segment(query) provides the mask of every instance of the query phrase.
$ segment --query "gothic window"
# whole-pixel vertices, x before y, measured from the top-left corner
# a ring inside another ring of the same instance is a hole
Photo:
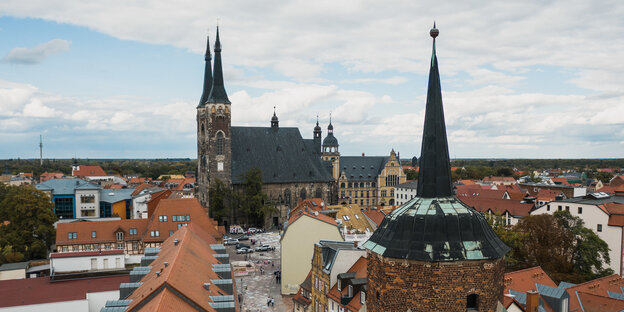
[[[201,160],[201,167],[204,168],[206,167],[206,155],[202,155]]]
[[[291,194],[289,189],[286,189],[284,192],[284,201],[287,206],[290,206],[291,200]]]
[[[318,198],[322,198],[322,191],[320,187],[316,189],[315,197]]]
[[[345,183],[343,183],[345,182],[341,183],[340,187],[343,188],[345,188]]]
[[[301,189],[300,194],[300,198],[302,199],[306,199],[307,195],[305,188],[303,189]]]
[[[205,134],[205,128],[203,123],[202,122],[201,129],[201,135],[204,136]]]
[[[217,155],[223,155],[224,147],[224,136],[222,132],[218,132],[217,135]]]
[[[397,175],[388,175],[386,178],[386,186],[394,186],[398,184],[399,179]]]

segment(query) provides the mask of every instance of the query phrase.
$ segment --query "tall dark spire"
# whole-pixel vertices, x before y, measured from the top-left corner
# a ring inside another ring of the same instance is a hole
[[[431,60],[424,126],[421,149],[421,156],[419,162],[419,174],[417,190],[417,196],[425,198],[447,197],[452,195],[450,162],[448,148],[439,74],[435,43],[435,38],[438,36],[439,32],[434,23],[434,28],[431,29],[430,34],[433,39],[432,59]]]
[[[219,35],[219,27],[217,26],[216,38],[214,52],[215,52],[214,67],[214,71],[213,85],[207,102],[214,103],[225,103],[230,104],[226,91],[224,87],[223,74],[221,59],[221,47]]]
[[[211,57],[209,41],[209,36],[207,36],[207,45],[205,57],[205,69],[204,82],[202,94],[199,102],[198,107],[203,107],[208,100],[212,88],[213,82],[212,70],[211,61]]]
[[[274,113],[271,119],[271,128],[273,128],[275,130],[279,128],[279,121],[277,116],[276,115],[275,105],[274,107]]]

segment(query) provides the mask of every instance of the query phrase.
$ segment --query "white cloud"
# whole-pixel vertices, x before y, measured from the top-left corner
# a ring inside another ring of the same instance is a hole
[[[12,49],[2,60],[9,63],[26,64],[36,64],[41,62],[50,55],[56,54],[68,51],[71,44],[71,42],[63,39],[54,39],[47,42],[40,44],[33,48],[29,48],[17,47]]]

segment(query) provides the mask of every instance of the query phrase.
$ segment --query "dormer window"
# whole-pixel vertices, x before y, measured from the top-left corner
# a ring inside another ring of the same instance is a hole
[[[124,237],[124,233],[122,232],[118,232],[117,231],[116,236],[117,241],[122,241]]]
[[[342,290],[341,287],[342,289],[341,285],[341,281],[342,280],[338,279],[337,284],[337,290],[340,291]]]
[[[360,294],[360,302],[361,304],[365,304],[366,298],[366,293],[363,291],[361,291]]]
[[[353,287],[352,285],[348,285],[348,297],[353,297]]]

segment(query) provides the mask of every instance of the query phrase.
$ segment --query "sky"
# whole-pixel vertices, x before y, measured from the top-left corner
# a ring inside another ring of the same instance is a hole
[[[232,104],[232,126],[269,126],[274,105],[282,126],[299,127],[303,138],[311,138],[317,114],[325,137],[330,114],[342,155],[388,155],[393,148],[404,158],[419,157],[432,42],[429,32],[435,19],[440,33],[436,43],[451,158],[624,158],[624,2],[620,1],[510,1],[318,1],[139,1],[3,0],[0,4],[0,158],[39,158],[39,135],[43,135],[43,158],[196,158],[196,109],[202,90],[206,35],[213,46],[217,23],[220,29],[225,86]]]

